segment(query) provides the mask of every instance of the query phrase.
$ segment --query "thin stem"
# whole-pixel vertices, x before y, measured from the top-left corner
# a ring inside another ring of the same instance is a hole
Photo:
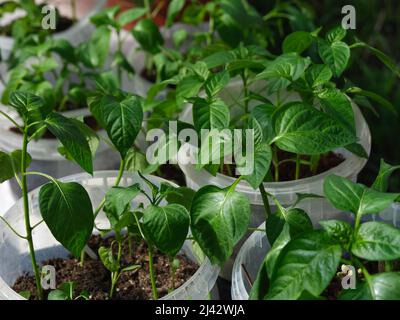
[[[45,221],[43,219],[39,221],[39,222],[32,226],[32,228],[33,230],[43,223]]]
[[[77,11],[76,0],[71,0],[71,4],[72,18],[75,23],[77,20]]]
[[[296,165],[295,176],[295,180],[299,180],[300,176],[301,160],[300,155],[298,154],[296,154]]]
[[[277,151],[278,151],[276,145],[273,145],[272,152],[273,150],[273,158],[272,162],[274,166],[274,176],[275,182],[279,182],[279,161]]]
[[[24,130],[20,125],[4,112],[0,110],[0,115],[2,115],[8,120],[13,123],[13,125],[17,127],[21,132],[22,134],[24,131]]]
[[[151,18],[151,8],[150,1],[148,0],[144,0],[144,4],[146,11],[147,18]]]
[[[250,232],[266,232],[266,229],[257,228],[253,228],[249,227],[248,230]]]
[[[266,221],[272,214],[271,209],[268,196],[263,184],[261,183],[259,187],[259,188],[262,198],[264,205],[264,206],[266,213]]]
[[[121,159],[120,166],[117,178],[115,183],[114,186],[115,187],[119,186],[120,183],[122,179],[125,167],[125,163],[123,159]],[[94,213],[94,214],[95,219],[103,208],[105,204],[105,199],[104,197],[100,204],[97,208]]]
[[[149,244],[148,250],[149,256],[149,269],[151,282],[153,297],[154,300],[158,300],[158,294],[156,284],[154,267],[153,260],[153,249],[151,245]]]
[[[43,298],[43,288],[42,290],[40,275],[36,259],[35,251],[33,242],[32,233],[32,228],[30,223],[29,204],[27,182],[26,168],[27,166],[27,156],[28,136],[28,132],[25,128],[23,138],[23,144],[21,164],[22,180],[22,189],[23,201],[24,213],[25,227],[27,236],[26,236],[29,247],[29,251],[31,259],[32,266],[34,273],[35,279],[38,298],[42,300]]]
[[[0,220],[4,222],[7,226],[14,234],[20,238],[27,240],[27,237],[22,235],[16,231],[6,219],[1,216],[0,215]]]

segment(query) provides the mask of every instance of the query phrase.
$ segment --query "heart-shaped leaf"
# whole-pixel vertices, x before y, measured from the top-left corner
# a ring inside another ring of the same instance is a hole
[[[190,216],[185,207],[177,204],[170,204],[162,207],[156,206],[149,206],[144,210],[143,221],[143,226],[146,238],[158,248],[162,252],[171,256],[175,256],[181,249],[185,241],[188,234],[190,222]]]
[[[200,133],[202,129],[224,129],[229,127],[230,118],[230,114],[228,106],[220,99],[212,102],[208,102],[207,100],[197,97],[193,105],[193,121],[197,132]]]
[[[328,65],[336,77],[340,76],[346,68],[350,58],[350,49],[346,43],[339,41],[334,41],[332,44],[322,39],[318,39],[318,52],[324,63]]]
[[[10,154],[0,151],[0,184],[14,177],[14,175],[21,172],[22,164],[22,150],[16,150]],[[28,153],[25,170],[29,167],[32,160],[31,156]]]
[[[300,54],[304,51],[310,47],[314,40],[310,33],[303,31],[297,31],[288,35],[285,39],[283,43],[283,48],[282,48],[284,53],[295,52],[299,53]]]
[[[331,281],[337,270],[342,253],[341,246],[333,242],[326,233],[319,231],[313,231],[313,232],[305,234],[296,239],[292,240],[285,248],[275,267],[275,272],[271,281],[267,299],[278,299],[293,300],[298,299],[305,290],[315,296],[319,296]]]
[[[191,211],[191,227],[193,235],[203,251],[214,264],[223,264],[231,255],[234,247],[247,231],[250,220],[250,205],[248,199],[243,195],[235,191],[235,185],[224,189],[214,186],[206,186],[200,189],[196,194],[193,201]]]
[[[162,36],[157,25],[150,19],[141,19],[135,26],[132,32],[133,35],[140,45],[143,50],[148,52],[152,54],[156,54],[160,51],[159,47],[163,45],[164,41]]]
[[[94,218],[92,205],[88,194],[85,189],[79,184],[74,182],[68,183],[63,183],[59,181],[53,181],[41,187],[39,195],[39,201],[40,211],[44,220],[54,237],[58,241],[75,256],[79,257],[92,233],[94,224]]]
[[[363,259],[373,261],[382,261],[400,259],[400,230],[384,223],[371,221],[373,222],[369,222],[363,223],[357,233],[356,239],[351,248],[352,253]]]
[[[399,170],[400,166],[392,166],[388,164],[382,159],[381,158],[380,169],[378,175],[375,180],[372,186],[372,188],[380,192],[386,192],[388,188],[390,178],[394,171]]]
[[[290,103],[278,109],[273,116],[273,124],[275,131],[275,136],[274,141],[279,148],[286,151],[299,154],[307,154],[309,155],[325,153],[350,144],[356,142],[356,137],[339,122],[315,108],[304,103]]]

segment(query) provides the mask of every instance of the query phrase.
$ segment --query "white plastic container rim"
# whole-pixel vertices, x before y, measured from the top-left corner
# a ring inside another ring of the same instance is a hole
[[[249,291],[248,289],[250,285],[246,286],[247,278],[244,272],[242,265],[255,267],[251,269],[257,270],[257,273],[251,272],[250,277],[251,275],[253,281],[255,281],[260,265],[264,260],[267,253],[270,248],[270,246],[268,242],[266,233],[261,231],[256,231],[251,235],[243,245],[235,261],[232,274],[232,278],[231,295],[233,300],[249,300]],[[377,214],[365,217],[370,220],[378,221],[393,225],[400,229],[400,203],[394,203],[385,210]],[[258,228],[265,229],[265,222]]]
[[[186,241],[182,251],[186,253],[191,259],[199,263],[199,267],[195,274],[180,287],[161,299],[163,300],[183,300],[187,299],[202,300],[206,300],[214,286],[218,276],[219,270],[219,266],[213,266],[207,257],[200,257],[201,254],[197,254],[190,241]],[[15,278],[21,275],[28,270],[22,270],[23,266],[12,266],[12,260],[20,254],[25,258],[29,255],[26,240],[18,239],[4,224],[0,224],[0,300],[24,300],[24,298],[15,291],[11,289],[10,284],[4,279],[5,265],[12,269],[8,272],[8,282],[12,282],[16,280],[11,278]],[[94,173],[93,177],[87,174],[76,174],[59,180],[63,182],[77,182],[83,185],[88,192],[95,207],[100,203],[108,189],[114,185],[118,172],[116,171],[100,171]],[[53,237],[45,224],[41,224],[34,232],[33,236],[35,240],[36,250],[55,250],[65,251],[64,255],[68,254]],[[22,198],[11,208],[7,212],[4,216],[18,230],[23,230],[23,217],[19,217],[19,212],[22,208]],[[40,221],[40,215],[38,205],[39,188],[29,193],[30,204],[32,220]],[[120,186],[128,186],[138,182],[145,191],[150,192],[149,188],[145,182],[140,178],[138,174],[128,174],[123,177]],[[14,257],[3,257],[7,243],[5,242],[9,236],[19,240],[11,242],[16,246],[20,243],[20,252],[15,252],[12,250]],[[159,177],[151,176],[145,176],[152,182],[157,185],[163,182],[171,185],[177,188],[177,185]],[[102,212],[98,217],[96,223],[98,226],[106,228],[109,224],[105,216]],[[139,197],[132,203],[146,203],[146,197]],[[39,262],[51,257],[44,255],[37,256]],[[36,222],[32,221],[32,225]]]
[[[54,39],[73,39],[75,36],[80,34],[87,26],[90,22],[90,17],[99,12],[105,5],[107,0],[93,0],[94,4],[92,9],[88,13],[88,14],[77,22],[70,28],[67,30],[54,34]],[[0,36],[0,49],[3,50],[11,51],[14,45],[14,41],[12,37]]]
[[[342,148],[334,151],[342,156],[346,159],[337,166],[320,174],[314,176],[293,181],[277,182],[264,183],[265,190],[281,199],[285,199],[288,194],[293,195],[297,193],[311,193],[320,194],[322,190],[322,185],[325,178],[331,174],[335,174],[344,177],[351,178],[355,178],[365,165],[368,159],[361,158]],[[198,171],[193,164],[179,164],[186,177],[189,186],[192,185],[202,186],[212,184],[221,187],[226,187],[232,185],[236,179],[219,173],[215,176],[203,169]],[[371,149],[371,134],[367,123],[359,108],[353,103],[353,109],[355,114],[357,135],[359,142],[364,148],[368,155],[370,155]],[[252,204],[259,205],[263,205],[262,197],[258,190],[254,190],[246,181],[241,181],[237,186],[236,190],[246,195],[250,200]],[[180,118],[183,121],[192,122],[192,109],[189,105]],[[186,163],[183,161],[188,161],[188,153],[180,152],[180,163]],[[193,162],[193,153],[191,160]]]

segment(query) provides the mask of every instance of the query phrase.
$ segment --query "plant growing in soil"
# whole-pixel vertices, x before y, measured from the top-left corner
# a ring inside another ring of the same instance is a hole
[[[37,297],[44,298],[40,280],[40,272],[37,263],[32,232],[38,225],[45,222],[56,239],[67,249],[74,254],[78,254],[82,251],[92,232],[94,217],[90,199],[84,188],[76,183],[63,183],[41,172],[29,172],[28,170],[31,159],[27,151],[28,145],[40,132],[47,129],[61,142],[65,150],[72,159],[86,171],[91,174],[93,173],[92,154],[87,133],[92,130],[77,120],[70,119],[48,109],[43,99],[30,93],[19,91],[15,91],[10,94],[10,104],[19,114],[23,122],[21,126],[1,110],[0,114],[13,123],[23,136],[22,149],[8,154],[4,152],[0,153],[2,161],[1,170],[1,183],[15,177],[22,191],[26,235],[19,234],[8,222],[1,218],[17,236],[27,241],[36,283]],[[30,175],[39,175],[48,178],[50,182],[42,187],[40,191],[40,207],[43,220],[33,225],[31,224],[30,207],[27,186],[27,180]],[[92,131],[91,135],[96,135]]]
[[[354,224],[339,220],[320,221],[323,230],[313,230],[311,222],[306,213],[300,209],[292,208],[285,209],[278,204],[278,211],[267,220],[266,229],[271,248],[260,268],[258,277],[249,296],[253,299],[322,299],[367,300],[400,300],[400,253],[399,249],[400,237],[400,229],[381,222],[369,221],[368,216],[376,214],[384,210],[399,198],[399,194],[386,193],[389,178],[392,172],[398,168],[382,162],[381,170],[372,187],[370,188],[335,175],[329,176],[324,183],[324,192],[326,197],[336,208],[353,214]],[[345,290],[340,284],[343,277],[348,275],[356,277],[356,288]],[[347,274],[348,267],[353,267],[357,274]]]

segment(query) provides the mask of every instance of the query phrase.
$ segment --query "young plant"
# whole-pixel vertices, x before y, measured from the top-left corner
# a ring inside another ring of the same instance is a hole
[[[99,255],[104,265],[111,272],[112,282],[109,297],[112,298],[116,285],[121,273],[141,267],[136,265],[121,267],[121,255],[123,241],[144,241],[148,249],[149,261],[149,275],[152,287],[153,299],[158,299],[157,285],[153,259],[155,249],[169,256],[173,266],[176,255],[180,252],[186,240],[195,240],[213,264],[223,264],[232,254],[234,246],[247,231],[247,227],[249,223],[250,209],[248,200],[234,190],[237,183],[225,189],[209,186],[202,189],[196,193],[188,188],[176,188],[166,183],[157,186],[147,178],[141,175],[150,192],[146,192],[138,183],[126,188],[114,187],[107,192],[104,209],[109,220],[111,229],[102,231],[107,232],[112,231],[116,238],[110,248],[103,247],[99,248]],[[148,199],[147,203],[140,203],[132,209],[131,203],[140,193]],[[174,279],[175,267],[171,266],[171,278]],[[127,234],[125,240],[121,231],[127,227]],[[118,249],[113,250],[114,243]]]
[[[44,173],[28,171],[31,158],[28,152],[28,146],[38,133],[46,129],[50,131],[59,140],[70,157],[88,173],[93,174],[92,151],[89,145],[87,133],[92,130],[77,120],[66,118],[60,114],[47,109],[44,100],[38,96],[26,92],[16,91],[10,94],[10,104],[19,114],[23,124],[19,124],[2,111],[0,113],[15,125],[23,136],[22,149],[8,154],[4,152],[0,153],[3,165],[1,167],[1,183],[15,177],[21,189],[23,201],[23,210],[26,234],[21,236],[4,218],[0,218],[19,237],[27,241],[36,283],[37,298],[44,299],[39,268],[36,258],[34,243],[31,232],[43,222],[45,222],[55,238],[59,242],[74,255],[78,256],[86,244],[92,232],[94,220],[92,205],[89,197],[85,189],[76,182],[63,183]],[[42,187],[39,194],[39,204],[42,220],[32,226],[31,222],[30,207],[27,186],[27,179],[32,175],[39,175],[47,178],[50,182]]]
[[[273,233],[267,233],[271,248],[261,266],[258,277],[249,296],[254,299],[323,299],[331,282],[336,281],[336,274],[342,264],[342,271],[352,267],[359,272],[351,275],[357,278],[355,289],[345,289],[334,292],[335,298],[346,300],[400,300],[400,279],[398,265],[396,261],[400,261],[400,229],[381,222],[368,221],[367,216],[376,214],[384,210],[399,198],[399,194],[387,193],[384,186],[387,186],[389,176],[396,168],[383,163],[381,171],[372,188],[356,183],[335,175],[330,176],[325,180],[324,187],[325,196],[336,208],[353,214],[354,224],[338,220],[320,221],[323,230],[312,230],[312,225],[306,213],[298,209],[283,209],[285,214],[275,213],[273,219],[267,221],[267,230],[272,223],[275,227]]]

